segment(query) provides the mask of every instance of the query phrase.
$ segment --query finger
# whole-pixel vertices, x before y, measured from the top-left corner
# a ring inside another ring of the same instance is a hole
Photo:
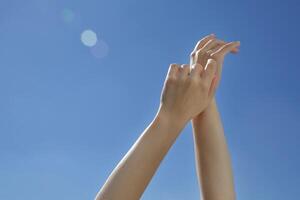
[[[212,56],[218,57],[221,56],[225,56],[227,53],[240,46],[240,42],[238,41],[234,42],[231,42],[227,43],[214,52],[213,51]]]
[[[212,80],[216,73],[217,67],[217,62],[215,60],[211,59],[210,58],[207,62],[207,63],[204,70],[201,75],[204,82],[206,82],[206,84],[211,85]]]
[[[211,39],[215,38],[215,35],[213,34],[209,34],[211,35],[208,35],[203,38],[199,41],[197,43],[194,49],[194,53],[195,52],[200,49]]]
[[[210,55],[210,49],[215,48],[215,47],[220,45],[225,42],[222,41],[217,39],[212,39],[208,41],[201,49],[197,50],[196,54],[196,58],[195,60],[196,62],[201,64],[201,65],[205,66],[207,60],[209,59]]]
[[[191,66],[191,73],[190,71],[191,76],[199,76],[200,77],[203,70],[203,66],[201,64],[197,63],[195,63],[195,64]]]
[[[238,46],[232,50],[231,53],[235,54],[239,52],[239,46]]]
[[[194,62],[201,64],[202,66],[206,66],[205,65],[207,61],[210,57],[210,53],[209,55],[208,52],[200,50],[198,50],[196,54],[196,56],[194,60],[196,61]]]
[[[184,78],[188,76],[190,72],[190,66],[188,64],[185,64],[181,65],[181,70],[182,68],[181,75],[180,73],[181,78]]]
[[[217,46],[221,45],[219,44],[224,44],[224,42],[220,40],[216,39],[212,39],[210,40],[199,50],[202,51],[206,52],[216,47]]]
[[[170,65],[169,68],[168,73],[168,77],[172,77],[175,78],[176,77],[179,70],[180,66],[179,64],[174,64],[174,63]]]
[[[209,49],[211,50],[206,51],[211,55],[213,53],[214,53],[224,45],[227,44],[225,41],[220,40],[220,42],[216,45],[215,45],[211,48]],[[237,47],[235,48],[231,51],[230,52],[235,54],[239,52],[239,48]]]

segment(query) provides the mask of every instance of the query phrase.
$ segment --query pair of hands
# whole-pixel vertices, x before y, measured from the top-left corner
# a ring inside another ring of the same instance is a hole
[[[240,42],[238,41],[228,43],[218,39],[212,34],[205,37],[199,41],[190,55],[190,64],[185,64],[181,65],[177,64],[171,64],[166,77],[163,88],[160,101],[160,107],[159,111],[165,114],[169,118],[186,123],[203,111],[208,105],[212,99],[219,84],[221,76],[224,57],[230,52],[237,53]]]

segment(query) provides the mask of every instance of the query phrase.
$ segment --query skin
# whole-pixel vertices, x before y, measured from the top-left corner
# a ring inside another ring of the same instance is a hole
[[[215,81],[214,77],[217,67],[217,63],[212,59],[207,62],[205,69],[199,64],[195,64],[191,70],[189,65],[185,65],[171,64],[163,86],[158,112],[151,123],[143,132],[134,144],[112,172],[98,194],[95,200],[135,200],[140,199],[144,191],[164,157],[184,127],[192,118],[196,116],[204,110],[213,98]]]
[[[218,110],[215,98],[213,98],[211,102],[205,110],[194,118],[192,120],[196,163],[198,179],[201,190],[201,195],[203,200],[232,200],[236,199],[234,188],[233,176],[230,157],[220,116]],[[215,35],[210,35],[199,41],[195,48],[191,54],[191,63],[206,63],[211,57],[217,61],[217,67],[218,81],[215,82],[218,86],[221,74],[224,58],[229,52],[236,53],[238,52],[239,42],[234,42],[226,43],[215,38]]]
[[[174,142],[188,122],[192,120],[195,143],[195,155],[199,180],[202,186],[202,196],[205,200],[234,199],[234,193],[230,168],[230,162],[229,155],[226,151],[226,145],[221,122],[217,110],[214,98],[215,91],[219,83],[224,56],[229,52],[237,53],[238,44],[229,44],[219,40],[217,41],[214,36],[210,35],[199,41],[191,55],[191,65],[186,65],[171,64],[168,71],[161,94],[160,105],[157,112],[152,121],[118,164],[112,172],[96,196],[96,200],[135,200],[140,198],[163,159]]]

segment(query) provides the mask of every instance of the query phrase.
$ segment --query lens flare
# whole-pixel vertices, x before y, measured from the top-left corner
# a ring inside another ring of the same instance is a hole
[[[86,30],[82,32],[81,36],[81,40],[83,44],[89,47],[91,47],[95,46],[98,40],[97,38],[97,34],[94,31],[90,30]]]
[[[96,57],[97,58],[101,58],[99,59],[106,57],[108,54],[109,48],[107,44],[104,40],[98,40],[97,44],[91,48],[91,51],[92,55]]]
[[[75,16],[74,12],[70,9],[64,9],[62,12],[62,18],[65,23],[70,23],[74,20]]]

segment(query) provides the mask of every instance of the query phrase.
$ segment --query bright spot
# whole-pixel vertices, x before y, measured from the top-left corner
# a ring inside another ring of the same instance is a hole
[[[91,48],[91,53],[97,58],[102,58],[106,56],[107,56],[109,48],[108,47],[107,43],[103,40],[99,40],[96,45]]]
[[[69,23],[71,23],[74,19],[75,15],[73,11],[69,9],[64,9],[62,12],[62,17],[64,22]]]
[[[91,30],[86,30],[82,32],[81,36],[81,40],[83,44],[89,47],[95,46],[97,42],[97,36],[95,32]]]

